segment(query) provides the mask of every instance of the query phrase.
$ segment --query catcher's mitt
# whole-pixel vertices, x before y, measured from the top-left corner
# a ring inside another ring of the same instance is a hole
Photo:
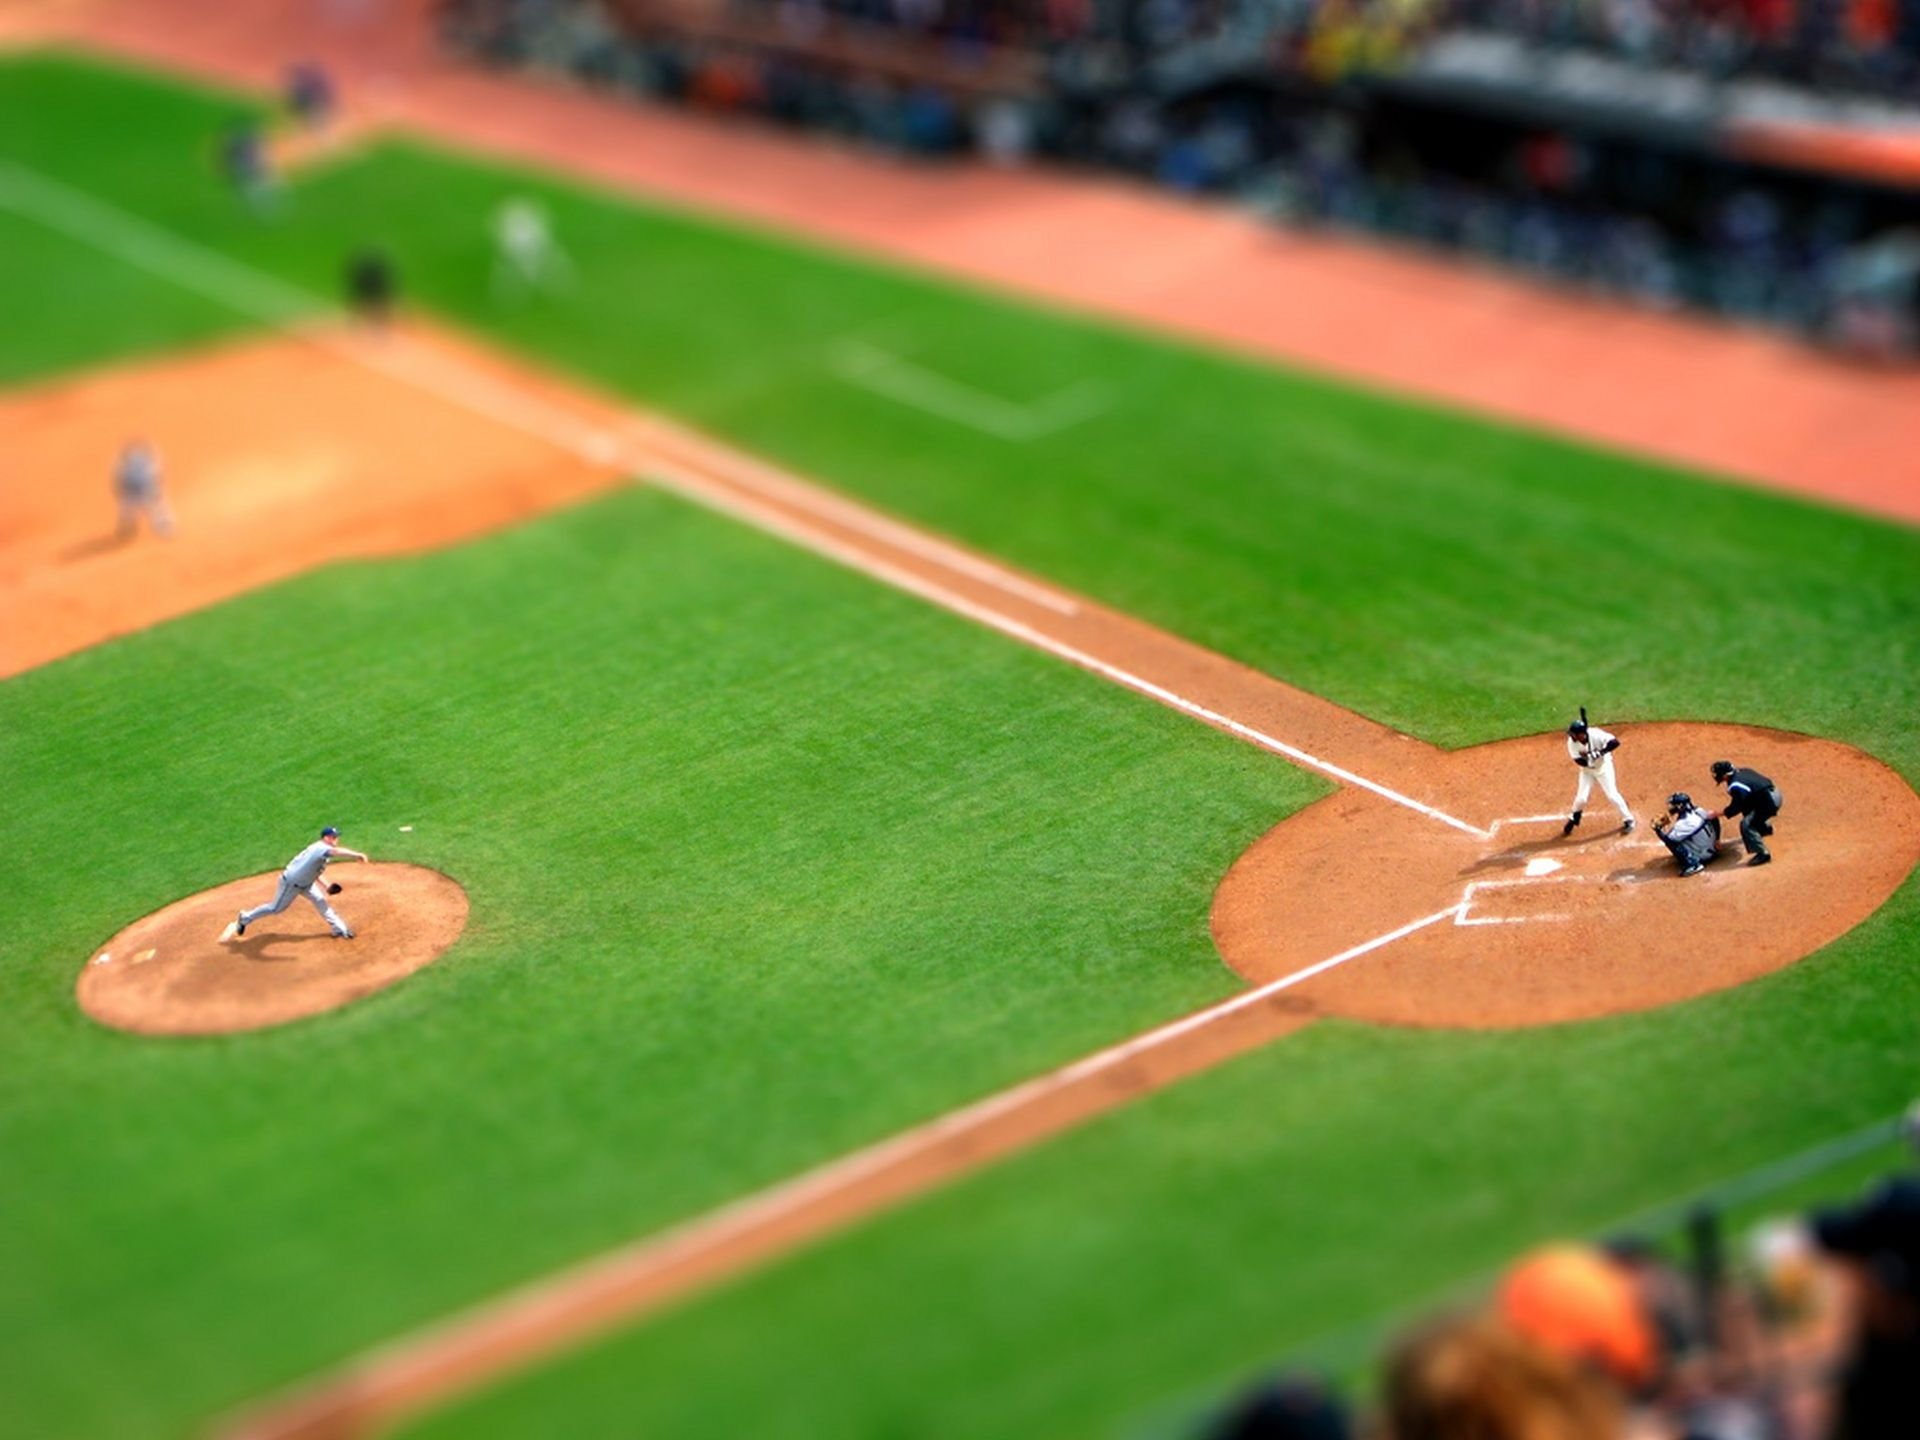
[[[336,895],[342,892],[344,887],[339,883],[329,883],[327,887],[327,893],[330,895]]]

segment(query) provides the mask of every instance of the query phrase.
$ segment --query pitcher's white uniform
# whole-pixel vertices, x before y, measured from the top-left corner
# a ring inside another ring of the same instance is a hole
[[[329,905],[319,881],[336,848],[324,837],[307,846],[290,861],[280,877],[279,887],[273,901],[240,913],[236,924],[240,933],[257,920],[284,911],[296,897],[304,895],[319,912],[335,936],[342,938],[352,938],[353,933],[346,921]]]
[[[1632,829],[1634,818],[1618,787],[1611,749],[1617,748],[1616,736],[1597,726],[1588,724],[1583,735],[1569,731],[1566,741],[1569,757],[1579,766],[1577,790],[1565,834],[1577,825],[1596,782],[1621,816],[1624,828]]]

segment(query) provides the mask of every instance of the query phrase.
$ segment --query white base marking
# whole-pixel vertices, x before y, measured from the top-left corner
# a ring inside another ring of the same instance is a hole
[[[765,507],[716,489],[712,483],[629,442],[622,448],[629,464],[667,480],[675,492],[990,627],[1271,751],[1482,840],[1492,833],[1221,714],[939,585],[915,576]],[[0,202],[90,245],[100,248],[267,323],[295,330],[322,302],[84,194],[10,163],[0,162]],[[353,362],[400,380],[498,423],[510,424],[593,463],[609,439],[605,431],[482,373],[413,351],[405,353],[352,343],[323,329],[306,328],[308,338]],[[911,531],[762,466],[734,458],[729,478],[742,485],[777,477],[782,499],[897,545]],[[935,539],[914,535],[915,549],[1012,591],[997,568],[969,556],[964,566],[944,558],[955,553]],[[635,415],[629,419],[644,434],[663,435],[713,451],[715,443],[650,417]]]
[[[112,957],[110,952],[103,952],[99,956],[95,957],[91,963],[95,965],[104,965],[110,963]]]
[[[833,350],[832,365],[838,377],[870,392],[1007,441],[1025,444],[1076,425],[1107,409],[1110,402],[1105,388],[1091,381],[1078,381],[1032,404],[1019,404],[986,393],[862,340],[844,341]]]
[[[1564,867],[1562,861],[1546,857],[1537,857],[1528,861],[1522,873],[1527,877],[1537,877],[1551,874]]]

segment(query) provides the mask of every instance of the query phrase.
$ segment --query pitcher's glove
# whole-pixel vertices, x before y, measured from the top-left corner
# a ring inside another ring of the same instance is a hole
[[[342,892],[344,887],[339,883],[329,883],[327,887],[327,893],[330,895],[336,895]]]

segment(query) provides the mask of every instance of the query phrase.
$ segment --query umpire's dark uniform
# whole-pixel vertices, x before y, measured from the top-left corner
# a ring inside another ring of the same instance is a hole
[[[1772,857],[1762,839],[1773,834],[1772,820],[1782,808],[1782,793],[1769,778],[1750,768],[1734,767],[1729,761],[1719,761],[1712,768],[1713,779],[1726,787],[1729,800],[1722,814],[1728,818],[1739,817],[1741,838],[1750,857],[1749,865],[1767,864]]]

